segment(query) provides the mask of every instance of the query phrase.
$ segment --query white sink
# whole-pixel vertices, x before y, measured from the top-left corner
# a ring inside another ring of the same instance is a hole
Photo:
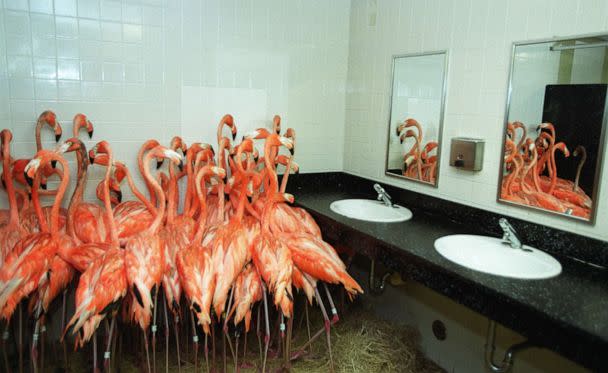
[[[497,238],[472,235],[451,235],[439,238],[435,242],[435,248],[441,255],[451,261],[474,270],[500,276],[522,279],[545,279],[559,275],[562,269],[561,264],[554,258],[543,251],[524,245],[524,250],[512,248]]]
[[[335,201],[329,206],[331,210],[337,213],[350,218],[355,219],[374,222],[401,222],[406,221],[412,218],[412,212],[408,209],[404,207],[395,205],[391,206],[387,206],[382,202],[373,200],[361,199],[347,199],[343,200]]]

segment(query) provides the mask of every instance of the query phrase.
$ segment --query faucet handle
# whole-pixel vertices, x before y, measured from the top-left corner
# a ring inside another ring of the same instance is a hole
[[[381,186],[377,183],[376,182],[373,186],[374,190],[378,193],[380,194],[385,193],[385,192],[382,186]]]

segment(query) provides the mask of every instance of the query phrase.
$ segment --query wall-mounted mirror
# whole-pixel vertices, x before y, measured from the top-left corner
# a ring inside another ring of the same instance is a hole
[[[606,119],[606,95],[608,79],[608,34],[538,42],[514,43],[507,108],[503,155],[498,194],[499,201],[542,210],[590,222],[594,221],[604,149],[603,145]]]
[[[437,178],[439,171],[440,148],[446,80],[447,60],[447,51],[393,56],[392,85],[385,171],[387,175],[405,178],[437,186]]]

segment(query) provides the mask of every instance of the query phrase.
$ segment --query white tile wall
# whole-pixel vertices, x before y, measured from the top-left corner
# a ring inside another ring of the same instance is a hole
[[[258,126],[269,125],[274,114],[281,114],[284,127],[295,127],[298,137],[297,159],[302,171],[342,170],[345,91],[348,53],[350,1],[210,0],[0,0],[0,128],[10,128],[14,133],[14,156],[30,157],[35,151],[33,132],[35,119],[40,112],[48,108],[55,110],[67,133],[71,135],[71,119],[76,112],[85,112],[95,126],[95,136],[88,146],[102,139],[111,141],[117,157],[134,167],[136,151],[145,139],[154,138],[166,143],[183,129],[189,140],[214,141],[205,130],[214,128],[224,112],[233,112],[237,123],[252,125],[247,113],[256,113],[254,124]],[[243,100],[243,95],[219,102],[199,102],[181,92],[222,92],[258,92],[265,97],[264,108]],[[214,106],[205,108],[195,127],[190,117],[203,104]],[[46,146],[53,146],[52,135],[46,131],[43,136]],[[91,179],[99,178],[100,172],[93,172]],[[5,207],[5,198],[0,198],[0,206]]]
[[[423,1],[417,0],[353,0],[351,8],[350,43],[348,71],[344,157],[344,171],[379,180],[408,189],[450,200],[598,238],[608,241],[608,167],[604,167],[599,204],[599,212],[595,226],[496,203],[496,194],[503,128],[511,42],[581,34],[606,32],[608,28],[608,1],[566,0],[561,1],[543,0],[532,1],[442,0]],[[439,187],[436,189],[413,182],[399,180],[384,176],[384,162],[389,102],[391,61],[391,55],[437,50],[449,49],[449,67]],[[483,172],[474,174],[448,167],[449,140],[457,135],[486,138],[486,152]]]

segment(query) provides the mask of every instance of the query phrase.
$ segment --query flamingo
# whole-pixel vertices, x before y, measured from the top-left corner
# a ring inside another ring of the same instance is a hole
[[[10,143],[12,140],[12,133],[7,129],[0,131],[0,139],[2,143],[3,181],[7,192],[9,203],[9,219],[6,225],[0,227],[0,243],[1,247],[0,260],[0,268],[4,265],[4,260],[12,250],[16,243],[20,241],[21,237],[25,234],[20,227],[19,216],[14,184],[13,185],[12,174],[10,171]]]
[[[150,363],[148,355],[148,345],[146,332],[151,320],[153,306],[151,293],[155,293],[161,283],[164,271],[164,253],[161,246],[160,228],[165,212],[165,194],[156,180],[151,176],[148,165],[152,157],[170,159],[172,163],[182,166],[182,157],[174,151],[159,145],[148,152],[144,157],[144,176],[156,192],[159,203],[159,209],[155,218],[151,225],[141,232],[129,238],[125,246],[125,263],[128,286],[134,297],[132,316],[144,333],[148,370],[150,370]]]
[[[9,320],[17,304],[36,289],[42,277],[46,276],[52,260],[58,248],[61,238],[59,226],[59,214],[60,204],[69,182],[69,168],[66,160],[55,152],[42,149],[27,166],[25,171],[30,178],[34,177],[40,167],[53,160],[58,161],[62,166],[64,176],[59,187],[56,198],[52,206],[50,232],[41,232],[27,236],[16,244],[13,250],[5,259],[4,264],[0,270],[0,317]]]
[[[121,300],[125,297],[127,290],[127,281],[124,257],[124,251],[120,249],[117,231],[110,200],[110,184],[111,166],[113,158],[111,149],[106,141],[101,141],[89,152],[89,156],[94,160],[97,153],[105,154],[108,158],[106,172],[104,180],[104,200],[106,219],[109,223],[110,231],[110,240],[109,247],[90,246],[102,250],[99,254],[86,246],[83,251],[85,260],[92,259],[89,264],[84,264],[85,269],[80,278],[76,293],[76,310],[74,315],[68,323],[63,335],[71,330],[73,334],[79,333],[76,342],[81,346],[91,338],[102,320],[108,315],[113,316],[106,351],[104,357],[106,366],[109,366],[109,349],[112,331],[115,323],[115,315]],[[97,368],[97,358],[96,349],[94,349],[94,367]]]

